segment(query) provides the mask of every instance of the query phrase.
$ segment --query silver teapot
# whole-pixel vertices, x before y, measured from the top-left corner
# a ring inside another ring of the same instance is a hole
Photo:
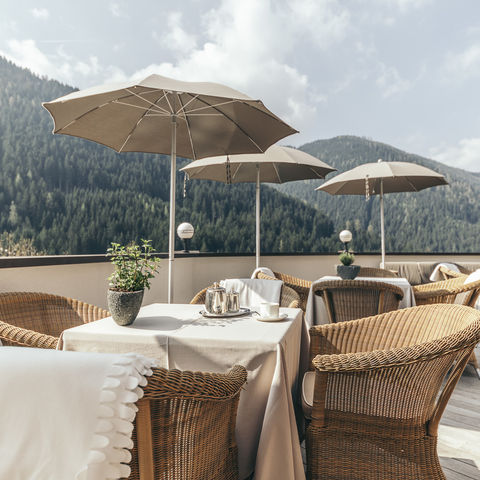
[[[207,288],[205,300],[205,309],[207,313],[214,314],[225,314],[228,310],[228,305],[226,289],[218,284],[220,283],[216,283],[211,287]]]

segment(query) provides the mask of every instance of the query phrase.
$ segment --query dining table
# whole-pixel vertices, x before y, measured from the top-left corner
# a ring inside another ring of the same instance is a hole
[[[301,309],[280,308],[280,314],[286,314],[286,318],[273,322],[259,321],[254,313],[234,317],[210,318],[201,313],[202,305],[156,303],[142,307],[134,323],[129,326],[120,326],[110,317],[65,330],[58,348],[69,351],[113,352],[119,353],[136,352],[155,359],[158,366],[163,368],[212,372],[225,372],[236,364],[242,365],[248,370],[247,382],[240,396],[235,434],[238,447],[240,479],[248,478],[254,472],[255,480],[304,480],[305,476],[295,414],[300,370],[301,350],[308,351],[308,333]]]
[[[323,276],[312,283],[307,301],[305,317],[305,322],[308,327],[315,325],[325,324],[329,323],[329,320],[326,308],[322,297],[313,293],[313,288],[320,283],[335,280],[341,280],[340,276]],[[356,277],[355,280],[359,280],[388,283],[400,287],[403,292],[403,297],[400,301],[399,306],[400,309],[415,306],[415,299],[412,287],[406,278],[398,277]]]

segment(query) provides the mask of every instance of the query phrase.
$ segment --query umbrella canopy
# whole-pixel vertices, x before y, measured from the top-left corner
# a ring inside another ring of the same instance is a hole
[[[145,152],[171,155],[170,215],[169,242],[169,302],[173,301],[173,277],[175,210],[175,185],[176,155],[194,159],[215,155],[258,152],[263,152],[276,141],[296,131],[267,109],[260,100],[255,100],[240,92],[220,84],[203,82],[184,82],[157,75],[151,75],[141,81],[103,85],[76,92],[43,104],[54,119],[54,133],[70,135],[85,138],[110,147],[119,152]]]
[[[180,170],[188,174],[189,179],[203,179],[219,181],[226,183],[256,182],[256,266],[259,267],[260,251],[260,182],[277,183],[299,180],[324,178],[328,173],[337,170],[316,158],[300,150],[283,146],[273,145],[262,154],[242,154],[209,158],[194,161]]]
[[[316,189],[324,191],[333,195],[380,195],[381,217],[381,231],[382,269],[385,262],[384,208],[383,201],[383,194],[387,193],[416,191],[435,186],[448,184],[444,176],[423,166],[408,162],[384,162],[380,160],[375,163],[363,164],[336,176]]]

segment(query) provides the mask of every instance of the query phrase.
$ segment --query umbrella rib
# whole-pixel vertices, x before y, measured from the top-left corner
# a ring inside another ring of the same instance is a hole
[[[191,147],[193,157],[194,161],[196,158],[196,154],[195,150],[191,133],[190,123],[186,115],[185,114],[184,108],[189,102],[184,106],[178,92],[177,93],[177,98],[181,107],[179,111],[177,111],[182,113],[185,119],[188,135]],[[192,100],[189,101],[193,101],[193,98]]]
[[[131,104],[124,102],[118,101],[114,101],[111,103],[113,103],[129,107],[140,109],[146,111],[150,110],[152,106],[144,107],[137,105]],[[164,113],[163,110],[159,110],[159,113],[153,114],[156,116],[166,116],[171,114],[166,111]]]
[[[283,183],[280,176],[277,165],[276,163],[273,163],[273,167],[276,173],[277,177],[279,181],[279,183]]]
[[[157,108],[160,112],[167,113],[169,112],[165,109],[157,105],[158,100],[159,101],[166,96],[165,92],[164,91],[163,96],[156,100],[156,102],[151,102],[151,101],[144,98],[140,95],[135,93],[128,89],[125,90],[130,93],[132,95],[140,99],[150,105],[150,107],[155,106],[153,107]],[[147,92],[150,93],[152,92]]]
[[[316,171],[313,167],[309,166],[308,168],[319,178],[321,179],[325,178],[325,175],[323,175]]]
[[[419,191],[415,186],[409,179],[406,175],[405,177],[404,177],[409,184],[410,184],[413,189],[413,190],[418,192]]]
[[[236,176],[242,165],[241,163],[240,163],[232,176],[233,181],[234,180]]]
[[[201,98],[198,98],[199,101],[204,103],[212,108],[216,110],[221,114],[229,121],[235,125],[241,133],[242,133],[254,144],[256,148],[258,148],[259,152],[263,153],[263,151],[260,147],[243,128],[228,115],[220,110],[218,110],[217,106],[211,105],[205,100]],[[236,100],[235,102],[232,103],[236,103]]]
[[[238,100],[231,100],[223,102],[222,102],[215,104],[206,104],[209,106],[199,107],[188,111],[187,114],[192,114],[193,112],[197,112],[203,110],[205,110],[209,108],[213,108],[238,102]],[[191,101],[192,101],[196,98],[199,98],[197,94]]]
[[[197,95],[195,95],[185,104],[184,105],[180,102],[182,106],[177,112],[177,114],[184,113],[185,113],[185,108],[199,96]],[[178,91],[177,93],[177,98],[178,96]]]
[[[129,141],[134,132],[142,120],[146,117],[149,110],[146,110],[138,120],[135,125],[129,133],[126,138],[120,149],[117,151],[122,152],[125,146]],[[151,104],[153,105],[148,108],[152,108],[156,104]],[[156,101],[160,101],[163,97],[161,97]]]

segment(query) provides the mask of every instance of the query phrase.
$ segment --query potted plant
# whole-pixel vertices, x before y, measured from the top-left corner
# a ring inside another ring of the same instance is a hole
[[[360,266],[353,265],[355,258],[353,251],[349,251],[348,244],[352,239],[352,235],[350,231],[344,229],[339,236],[340,240],[344,243],[344,250],[339,252],[340,253],[339,258],[341,264],[336,266],[337,275],[344,279],[354,279],[358,274],[360,270]]]
[[[151,240],[142,240],[141,246],[133,242],[125,246],[112,242],[111,247],[107,249],[107,255],[114,266],[114,272],[108,278],[110,283],[107,295],[108,307],[113,318],[118,325],[130,325],[135,319],[138,313],[142,303],[145,288],[150,288],[150,281],[158,270],[159,258],[153,256],[154,250],[151,244]]]

